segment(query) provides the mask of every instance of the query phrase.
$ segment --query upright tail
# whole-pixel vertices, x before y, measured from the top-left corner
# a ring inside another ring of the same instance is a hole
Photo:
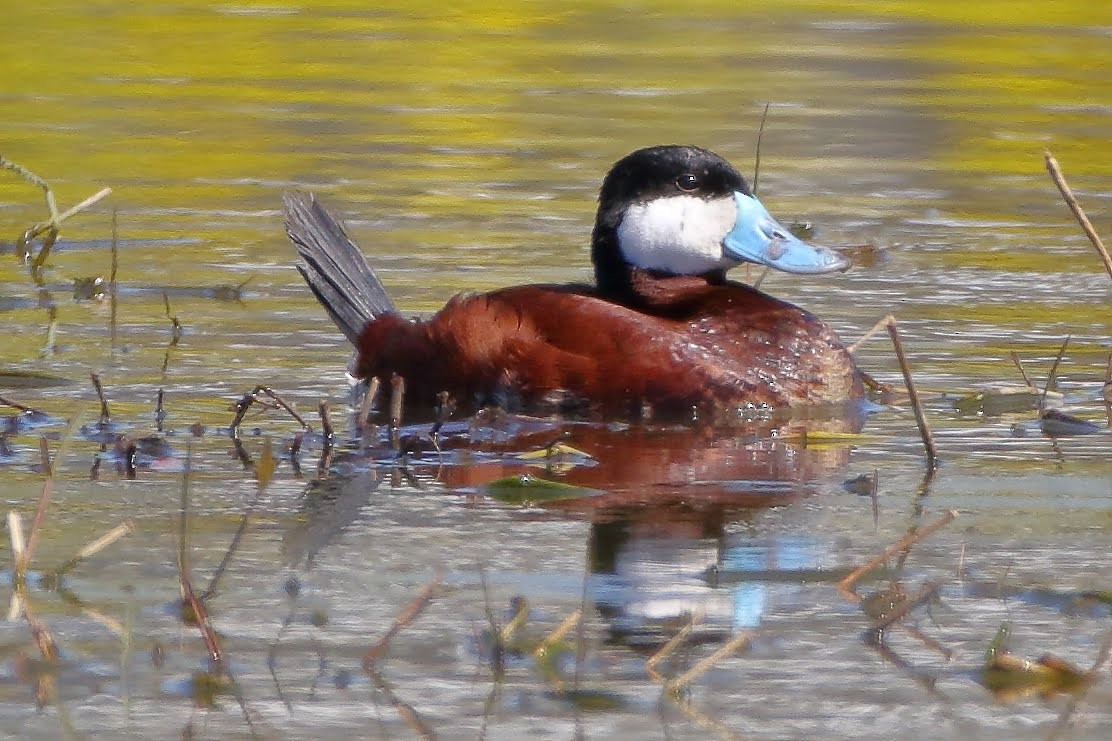
[[[356,345],[364,327],[375,318],[386,313],[397,313],[397,309],[358,246],[351,240],[340,223],[323,208],[312,193],[290,192],[283,195],[286,231],[301,259],[297,267],[312,291],[335,323],[352,344]]]

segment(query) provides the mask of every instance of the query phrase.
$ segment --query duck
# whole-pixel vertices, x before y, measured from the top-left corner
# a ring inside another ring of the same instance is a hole
[[[728,270],[748,262],[795,274],[821,274],[847,270],[851,262],[836,250],[799,240],[770,214],[729,161],[696,145],[664,145],[639,149],[615,162],[602,181],[590,244],[595,283],[517,285],[479,294],[459,294],[425,320],[404,317],[358,246],[312,192],[294,191],[284,194],[285,229],[299,256],[296,266],[315,297],[356,350],[348,370],[356,379],[404,379],[406,408],[431,411],[447,399],[456,410],[498,407],[511,412],[630,417],[713,415],[850,403],[863,395],[862,376],[837,333],[812,313],[743,283],[726,279]]]

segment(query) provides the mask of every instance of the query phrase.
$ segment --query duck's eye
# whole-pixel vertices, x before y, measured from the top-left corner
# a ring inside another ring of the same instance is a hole
[[[700,179],[695,175],[690,173],[686,173],[676,178],[676,185],[681,191],[688,192],[692,192],[698,189],[700,185]]]

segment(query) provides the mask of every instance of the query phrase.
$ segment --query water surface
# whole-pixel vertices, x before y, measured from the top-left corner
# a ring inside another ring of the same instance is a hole
[[[1041,385],[1066,335],[1072,338],[1056,375],[1068,412],[1108,427],[1100,392],[1112,346],[1112,283],[1043,171],[1043,149],[1052,149],[1106,240],[1112,204],[1108,133],[1112,128],[1112,12],[1095,3],[778,3],[775,8],[640,2],[617,11],[604,2],[377,6],[341,1],[309,5],[51,3],[8,8],[0,57],[0,153],[49,179],[63,208],[108,185],[114,197],[67,223],[38,287],[10,250],[17,234],[45,216],[39,191],[5,171],[0,178],[0,394],[59,417],[98,418],[88,373],[101,375],[120,431],[135,438],[154,432],[156,391],[164,388],[169,451],[128,479],[89,435],[73,441],[64,460],[34,566],[49,572],[90,539],[131,518],[137,531],[70,574],[61,592],[32,584],[33,607],[63,648],[61,667],[43,673],[25,621],[3,624],[0,718],[17,735],[112,734],[250,736],[236,698],[224,693],[213,710],[195,709],[188,682],[206,663],[197,630],[179,621],[175,534],[185,458],[191,458],[190,557],[198,586],[206,586],[258,488],[225,434],[235,401],[259,383],[274,387],[320,429],[314,411],[324,398],[345,430],[347,348],[293,270],[277,207],[284,189],[311,188],[345,218],[404,312],[430,313],[458,291],[590,277],[587,245],[598,183],[611,162],[639,146],[677,141],[710,147],[750,173],[761,113],[768,102],[759,193],[781,220],[812,223],[818,241],[880,249],[851,272],[827,278],[769,275],[762,287],[823,316],[851,342],[887,313],[896,315],[945,463],[928,484],[912,412],[897,398],[867,418],[862,439],[816,445],[758,423],[723,432],[571,427],[568,443],[592,455],[552,472],[515,459],[558,435],[556,426],[484,422],[442,459],[426,448],[402,476],[388,455],[337,456],[326,484],[316,484],[319,439],[306,437],[300,475],[283,459],[209,608],[258,733],[279,736],[605,737],[818,736],[1046,737],[1068,706],[1067,696],[996,699],[977,681],[985,650],[1002,621],[1012,622],[1014,652],[1033,659],[1047,652],[1088,668],[1107,632],[1108,608],[1079,595],[1108,589],[1112,435],[1046,438],[1031,411],[989,416],[955,408],[953,399],[993,381],[1018,382],[1011,351]],[[942,601],[909,620],[949,653],[896,629],[888,638],[897,661],[862,642],[869,619],[833,585],[849,569],[950,508],[961,517],[910,553],[901,578],[910,591],[937,579]],[[511,655],[498,682],[481,634],[521,594],[533,605],[527,633],[539,637],[584,605],[582,688],[601,693],[601,708],[576,704],[530,659]],[[696,608],[706,615],[695,637],[662,671],[679,674],[739,630],[759,629],[750,647],[694,682],[686,706],[664,699],[644,660]],[[29,522],[40,489],[38,434],[60,435],[59,423],[10,435],[0,474],[7,503]],[[526,469],[596,490],[590,501],[534,506],[488,495],[484,483]],[[361,671],[361,656],[439,569],[448,589],[395,638],[377,677]],[[271,410],[247,417],[244,450],[257,461],[266,437],[282,452],[300,428]],[[74,298],[75,279],[110,275],[111,209],[119,215],[118,302]],[[1101,739],[1112,725],[1107,681],[1078,705],[1069,734]],[[860,348],[859,363],[882,382],[901,383],[884,335]],[[843,487],[842,481],[878,472],[878,503]],[[57,698],[37,708],[43,677],[55,681]],[[185,331],[175,345],[165,300]]]

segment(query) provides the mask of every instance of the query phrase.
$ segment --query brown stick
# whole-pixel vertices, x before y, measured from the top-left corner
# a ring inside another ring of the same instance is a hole
[[[365,386],[363,399],[357,412],[356,424],[356,428],[360,433],[364,430],[368,423],[371,410],[378,393],[380,385],[380,379],[376,376],[366,381]]]
[[[572,629],[576,627],[582,616],[581,610],[577,609],[570,614],[549,634],[534,648],[533,655],[536,657],[542,657],[552,645],[566,636]]]
[[[887,326],[888,332],[893,343],[901,370],[903,374],[912,407],[927,455],[929,468],[935,468],[939,462],[931,431],[913,380],[910,368],[907,361],[894,317],[889,316]]]
[[[77,554],[54,572],[59,575],[63,575],[85,560],[100,552],[118,540],[134,532],[136,527],[131,520],[127,520],[100,537],[84,546]]]
[[[47,508],[52,497],[54,482],[53,474],[48,455],[45,459],[45,467],[47,478],[44,483],[42,489],[25,547],[20,557],[16,563],[16,571],[17,577],[22,577],[29,565],[37,544],[42,526],[45,520]],[[45,438],[43,444],[45,448]]]
[[[655,681],[663,681],[663,676],[656,670],[656,666],[672,653],[685,641],[687,637],[703,619],[703,614],[701,610],[691,614],[688,624],[686,624],[654,654],[646,662],[646,671]]]
[[[1026,386],[1033,389],[1036,388],[1029,378],[1022,363],[1022,361],[1017,352],[1011,350],[1010,356],[1021,376]]]
[[[443,570],[438,570],[433,578],[409,604],[400,612],[384,636],[366,652],[363,658],[362,665],[365,671],[370,672],[377,659],[385,652],[393,638],[404,628],[413,622],[423,611],[436,595],[443,583],[444,575]]]
[[[0,395],[0,405],[8,406],[14,408],[19,411],[25,413],[31,413],[36,411],[35,409],[10,400]]]
[[[1056,159],[1047,149],[1044,153],[1046,167],[1051,177],[1071,211],[1100,257],[1110,277],[1112,277],[1112,258],[1084,211],[1076,199],[1061,170]]]
[[[865,564],[857,568],[841,580],[837,585],[840,590],[852,598],[856,598],[853,588],[858,580],[864,575],[885,561],[891,556],[897,552],[905,549],[924,539],[951,522],[958,516],[957,510],[949,510],[937,520],[918,530],[905,536]]]
[[[887,327],[894,319],[893,315],[889,314],[881,319],[854,343],[847,348],[848,352],[853,353],[868,340]]]
[[[99,376],[95,373],[90,373],[90,377],[97,394],[101,407],[100,423],[103,425],[110,421],[110,413],[108,405]]]
[[[1057,371],[1072,338],[1072,335],[1067,335],[1053,362],[1044,387],[1039,403],[1040,412],[1044,409],[1046,398],[1049,392],[1056,384]]]
[[[712,668],[722,659],[733,654],[748,644],[754,635],[753,631],[742,631],[736,635],[712,654],[698,662],[687,671],[666,683],[665,689],[671,692],[676,692],[682,689]]]

